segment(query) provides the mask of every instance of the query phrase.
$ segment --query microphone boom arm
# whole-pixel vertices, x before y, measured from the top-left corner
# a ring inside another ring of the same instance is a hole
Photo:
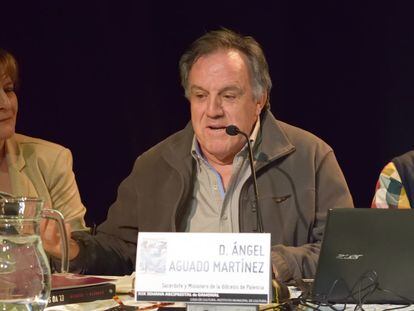
[[[257,213],[257,220],[256,227],[254,231],[262,233],[264,230],[262,218],[261,211],[259,204],[259,198],[257,182],[256,173],[254,169],[254,162],[252,148],[249,138],[247,134],[239,130],[238,126],[232,125],[226,126],[226,133],[231,136],[235,136],[240,134],[246,139],[248,148],[248,153],[251,172],[253,180],[254,194],[254,199],[252,211]]]

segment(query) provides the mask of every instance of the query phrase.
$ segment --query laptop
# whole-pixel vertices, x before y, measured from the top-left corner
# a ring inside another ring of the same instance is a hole
[[[312,300],[316,302],[343,303],[379,303],[402,304],[414,303],[414,210],[382,209],[354,208],[356,209],[343,208],[329,210],[316,274],[312,291]]]

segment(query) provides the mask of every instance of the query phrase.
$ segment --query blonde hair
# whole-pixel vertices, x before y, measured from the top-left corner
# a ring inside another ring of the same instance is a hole
[[[16,85],[18,84],[18,67],[17,62],[15,58],[12,54],[5,50],[1,48],[0,49],[0,74],[1,76],[5,75],[10,77],[13,83]]]

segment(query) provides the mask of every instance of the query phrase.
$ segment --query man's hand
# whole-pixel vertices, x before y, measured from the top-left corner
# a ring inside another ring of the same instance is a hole
[[[61,243],[61,239],[57,223],[53,220],[46,219],[42,219],[40,227],[40,231],[44,250],[50,255],[54,257],[62,259]],[[71,232],[72,232],[70,224],[66,223],[65,226],[67,234],[69,246],[69,260],[74,259],[79,253],[79,247],[76,241],[71,238]]]

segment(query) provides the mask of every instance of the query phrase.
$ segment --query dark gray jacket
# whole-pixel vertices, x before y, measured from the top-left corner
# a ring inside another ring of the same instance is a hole
[[[339,207],[352,207],[353,203],[346,182],[331,148],[320,139],[308,132],[276,120],[270,112],[265,112],[262,117],[259,150],[256,161],[256,170],[261,207],[265,232],[271,232],[272,248],[272,259],[281,280],[313,277],[315,273],[327,209]],[[169,137],[138,157],[131,173],[120,185],[116,202],[110,207],[106,221],[99,226],[97,235],[92,237],[81,233],[75,238],[80,242],[81,250],[80,254],[72,263],[72,268],[87,274],[128,274],[134,271],[137,235],[139,231],[153,231],[166,232],[183,230],[189,207],[187,201],[191,198],[195,164],[190,151],[194,133],[190,123],[186,128]],[[256,215],[252,210],[251,201],[255,198],[251,178],[243,186],[240,197],[239,218],[240,232],[252,232],[256,224]]]

